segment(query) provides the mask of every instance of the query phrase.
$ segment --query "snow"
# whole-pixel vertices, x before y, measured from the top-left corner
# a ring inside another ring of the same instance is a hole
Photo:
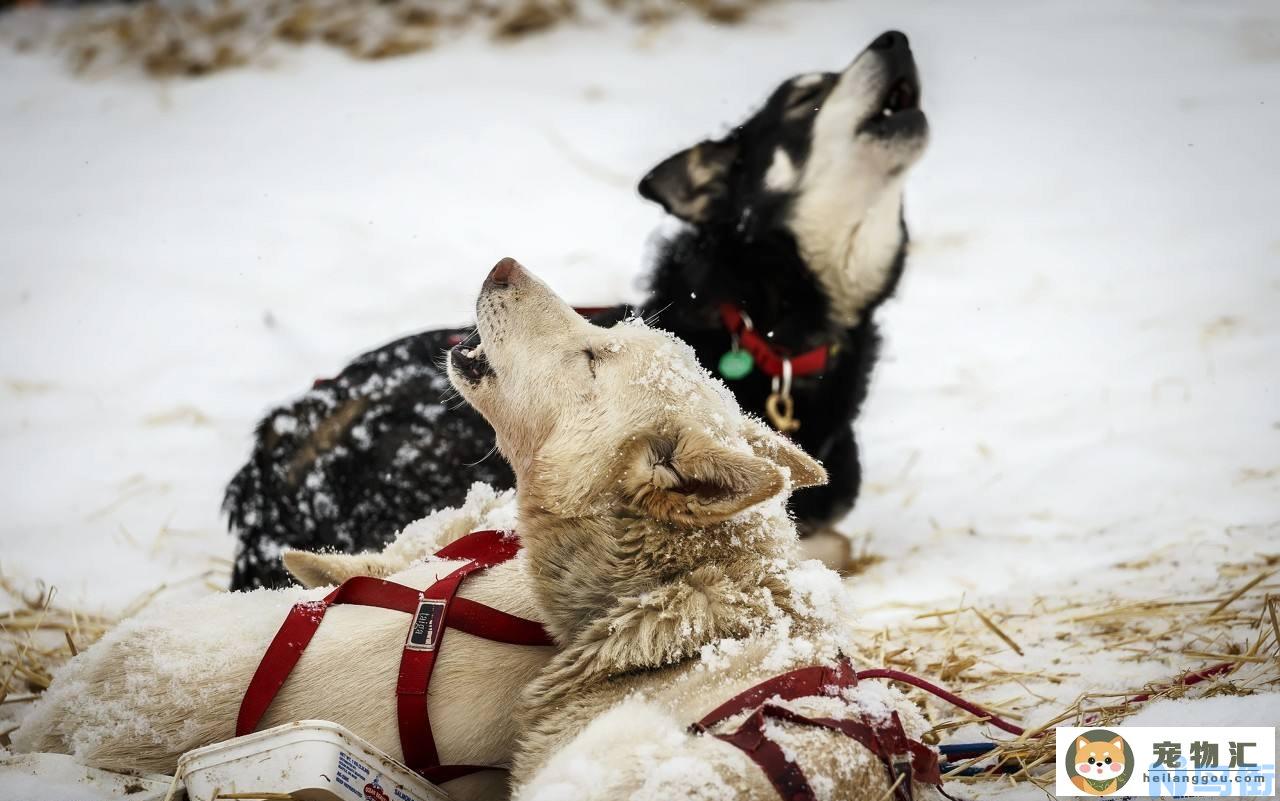
[[[1153,702],[1125,721],[1125,725],[1142,726],[1171,726],[1186,725],[1193,720],[1196,725],[1211,726],[1275,726],[1280,719],[1280,693],[1272,692],[1245,696],[1221,696],[1209,698],[1185,699],[1169,699]]]
[[[82,766],[74,762],[71,756],[47,754],[10,755],[0,748],[0,766],[4,771],[4,782],[0,786],[0,801],[32,801],[36,799],[56,799],[60,801],[118,801],[123,798],[135,801],[158,801],[165,796],[171,783],[167,777],[155,776],[132,777]]]
[[[407,525],[382,552],[394,570],[399,570],[430,556],[457,538],[473,531],[493,530],[513,533],[516,529],[515,490],[496,491],[489,485],[477,482],[470,488],[463,504],[459,507],[437,510],[427,517]]]
[[[596,305],[633,299],[660,211],[635,197],[636,180],[663,157],[742,118],[784,76],[842,65],[886,26],[907,31],[920,62],[934,140],[906,184],[913,250],[902,285],[880,316],[887,343],[859,429],[865,472],[864,494],[843,530],[866,535],[883,561],[847,584],[868,625],[892,622],[915,608],[1100,594],[1140,598],[1226,592],[1241,582],[1220,569],[1277,554],[1280,529],[1280,241],[1275,181],[1280,174],[1280,6],[1258,0],[1231,4],[955,5],[873,2],[788,3],[765,8],[743,26],[723,30],[687,20],[651,32],[607,21],[498,46],[476,36],[415,56],[361,64],[319,47],[282,51],[277,64],[188,81],[154,82],[127,74],[79,81],[54,56],[0,52],[0,140],[0,467],[6,514],[0,522],[0,569],[21,584],[56,584],[60,602],[116,611],[163,582],[171,593],[198,593],[223,580],[232,547],[218,510],[224,484],[248,454],[252,427],[263,412],[370,347],[411,331],[469,319],[481,277],[500,256],[516,255],[573,303]],[[1280,720],[1273,697],[1154,703],[1140,714],[1178,723]],[[1101,659],[1056,694],[1168,678],[1168,664]],[[1116,564],[1152,558],[1150,569],[1116,571]]]

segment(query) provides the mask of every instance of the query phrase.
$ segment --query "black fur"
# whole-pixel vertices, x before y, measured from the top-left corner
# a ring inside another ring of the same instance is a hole
[[[824,375],[796,378],[792,391],[800,426],[795,441],[827,466],[830,484],[797,492],[791,506],[805,530],[835,522],[852,508],[860,486],[860,465],[852,424],[864,400],[880,341],[872,313],[894,291],[905,262],[906,231],[880,290],[860,309],[859,324],[847,329],[831,321],[828,296],[804,258],[786,222],[794,197],[764,188],[764,176],[776,148],[784,148],[797,165],[807,159],[813,114],[839,77],[828,73],[819,83],[783,83],[758,113],[721,140],[703,142],[664,161],[641,181],[640,192],[690,224],[662,246],[650,279],[648,298],[638,313],[688,342],[711,371],[732,344],[717,311],[721,301],[732,301],[749,314],[759,332],[771,332],[773,345],[797,353],[827,344],[836,346]],[[456,397],[439,365],[446,350],[469,333],[466,329],[430,331],[404,338],[357,358],[335,379],[322,381],[296,401],[269,414],[259,425],[253,456],[228,485],[224,506],[240,542],[232,579],[233,590],[290,583],[279,559],[281,547],[352,552],[382,547],[404,525],[442,507],[460,504],[476,480],[509,488],[513,473],[494,451],[494,434],[481,417]],[[740,380],[727,382],[745,409],[763,417],[771,380],[757,370]],[[595,316],[594,322],[609,326],[630,311],[619,306]]]
[[[905,247],[899,250],[885,288],[863,313],[861,324],[847,329],[828,323],[826,297],[804,263],[791,236],[780,231],[748,245],[710,226],[684,232],[664,247],[651,286],[651,299],[645,309],[663,309],[656,325],[675,334],[692,346],[704,365],[714,371],[718,360],[733,344],[717,313],[720,300],[730,300],[749,313],[758,331],[774,331],[773,343],[799,353],[828,343],[837,346],[824,374],[794,379],[792,393],[801,426],[792,439],[827,467],[829,484],[798,491],[792,496],[791,507],[803,529],[812,529],[838,520],[852,508],[860,486],[860,465],[852,424],[865,397],[881,339],[870,312],[891,294],[905,263]],[[743,407],[763,417],[766,400],[772,391],[770,378],[757,369],[741,380],[726,381]]]
[[[352,553],[376,547],[390,539],[404,525],[436,508],[460,504],[474,480],[508,487],[514,482],[509,466],[499,457],[484,458],[494,444],[483,417],[457,399],[438,364],[442,354],[463,331],[429,331],[401,339],[357,358],[334,379],[320,381],[301,398],[268,414],[258,426],[253,457],[230,482],[223,504],[232,530],[238,534],[239,545],[232,576],[232,589],[287,586],[291,581],[280,560],[281,546],[314,550],[328,548]]]

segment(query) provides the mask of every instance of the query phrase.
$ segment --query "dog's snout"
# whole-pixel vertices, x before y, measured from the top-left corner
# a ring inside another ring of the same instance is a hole
[[[904,50],[909,49],[909,41],[906,35],[899,31],[891,30],[882,34],[874,40],[870,46],[871,50],[881,51]]]
[[[509,257],[505,257],[496,263],[488,275],[485,283],[494,286],[507,286],[511,281],[514,274],[523,268],[515,259]]]

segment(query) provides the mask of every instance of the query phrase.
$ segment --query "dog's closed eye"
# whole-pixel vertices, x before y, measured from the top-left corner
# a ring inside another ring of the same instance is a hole
[[[595,351],[590,346],[581,351],[586,355],[589,369],[593,378],[596,376],[596,367],[597,357]]]
[[[819,82],[813,85],[797,88],[787,102],[786,113],[793,114],[803,111],[811,111],[816,110],[815,105],[820,102],[826,91],[826,82]]]

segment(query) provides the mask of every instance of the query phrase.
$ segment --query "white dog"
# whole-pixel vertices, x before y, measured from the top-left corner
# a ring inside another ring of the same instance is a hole
[[[779,799],[781,778],[753,762],[755,751],[723,741],[761,704],[747,707],[697,734],[689,726],[744,690],[792,669],[838,665],[841,643],[848,643],[838,578],[813,564],[796,566],[796,529],[783,510],[788,489],[824,482],[823,468],[784,438],[741,413],[731,393],[702,370],[686,344],[635,321],[604,330],[588,324],[531,273],[506,258],[491,271],[478,300],[479,347],[455,347],[447,366],[452,383],[495,428],[499,447],[516,471],[519,527],[541,618],[563,647],[524,695],[520,741],[512,776],[523,799]],[[870,749],[830,727],[848,722],[871,727],[895,725],[897,734],[918,740],[926,724],[904,696],[869,681],[837,691],[827,684],[799,698],[777,701],[758,717],[755,746],[769,746],[785,770],[801,769],[810,798],[875,799],[933,794],[932,786],[917,781],[936,771],[936,755],[918,743],[904,774],[901,748],[892,772]]]
[[[109,769],[172,773],[182,752],[233,737],[240,701],[267,647],[293,603],[323,596],[316,590],[261,590],[248,593],[222,593],[185,605],[153,608],[122,623],[64,667],[13,737],[16,750],[72,753],[86,764]],[[297,719],[326,719],[342,724],[394,757],[401,757],[396,705],[397,674],[409,616],[371,606],[333,606],[261,722],[262,728]],[[511,759],[515,733],[511,717],[519,693],[548,661],[553,648],[506,645],[448,630],[431,680],[429,709],[431,726],[442,764],[506,765]],[[341,580],[361,572],[379,573],[398,583],[419,588],[429,585],[441,564],[408,564],[473,530],[498,527],[493,518],[508,519],[509,498],[474,490],[465,509],[442,512],[408,527],[397,544],[378,556],[337,558],[295,553],[287,561],[309,582]],[[522,556],[468,577],[458,595],[518,616],[536,619]],[[444,786],[455,799],[502,798],[508,792],[504,773],[488,771],[450,781]],[[385,568],[393,562],[404,569],[394,572]]]

